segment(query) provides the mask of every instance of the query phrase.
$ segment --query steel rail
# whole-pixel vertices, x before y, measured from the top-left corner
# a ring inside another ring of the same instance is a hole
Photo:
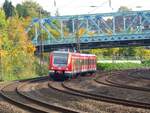
[[[91,99],[96,100],[104,101],[107,102],[111,103],[120,104],[128,106],[138,107],[143,108],[150,109],[150,103],[145,103],[133,101],[127,100],[116,98],[110,96],[102,95],[92,94],[88,92],[83,91],[74,89],[69,87],[64,84],[66,83],[61,83],[61,86],[67,90],[62,90],[52,85],[52,83],[49,83],[49,87],[58,91],[69,94],[82,97]]]
[[[60,106],[53,105],[47,104],[41,100],[32,99],[31,97],[27,97],[23,92],[20,92],[21,88],[25,85],[26,85],[31,82],[35,82],[43,80],[44,80],[48,77],[41,78],[35,79],[23,80],[22,82],[16,81],[7,85],[4,86],[0,91],[0,93],[2,96],[4,98],[9,102],[22,108],[32,112],[41,113],[41,112],[44,113],[56,112],[71,113],[80,113],[77,111],[73,110],[64,108]],[[14,88],[13,93],[15,93],[15,97],[14,99],[14,94],[10,94],[10,91],[7,91],[7,87],[8,89],[10,88]],[[17,98],[18,97],[19,99],[23,99],[23,103],[22,101],[18,101]],[[16,83],[17,85],[17,86],[15,85]],[[19,85],[20,84],[22,85]],[[30,103],[32,104],[29,104]]]
[[[150,88],[140,87],[136,86],[128,85],[123,84],[114,82],[115,81],[110,80],[110,77],[106,78],[105,77],[105,81],[109,83],[108,84],[106,83],[104,84],[109,85],[122,88],[131,89],[135,90],[142,91],[150,92]],[[99,82],[101,81],[95,79],[95,80],[97,83],[101,83],[103,82]]]
[[[30,82],[31,82],[33,81],[29,81],[28,83],[25,83],[23,84],[18,87],[17,86],[17,91],[19,95],[23,96],[24,98],[29,99],[33,101],[38,103],[42,103],[43,106],[44,104],[44,106],[55,110],[58,111],[65,113],[80,113],[81,111],[76,110],[64,107],[59,105],[58,107],[58,105],[54,105],[50,103],[48,103],[45,101],[30,97],[30,96],[22,92],[21,89],[29,83]]]

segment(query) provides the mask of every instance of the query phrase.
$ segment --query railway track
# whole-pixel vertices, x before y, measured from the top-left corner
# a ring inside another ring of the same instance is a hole
[[[10,102],[27,110],[31,112],[42,113],[56,112],[71,113],[78,113],[83,111],[80,111],[68,108],[63,106],[57,105],[53,105],[53,103],[49,103],[39,97],[38,99],[32,95],[32,96],[28,93],[23,90],[25,86],[31,83],[36,83],[42,81],[47,81],[45,80],[49,78],[45,78],[41,77],[43,78],[25,80],[21,81],[16,81],[7,85],[2,88],[0,92],[3,97]],[[114,97],[103,95],[105,94],[95,94],[88,92],[76,89],[69,87],[68,86],[66,81],[61,83],[59,83],[59,86],[55,84],[56,82],[49,81],[47,84],[49,88],[51,88],[60,92],[66,93],[70,95],[73,95],[78,96],[90,99],[103,101],[111,103],[120,104],[128,106],[138,107],[143,108],[150,109],[150,103],[139,102],[126,100]],[[136,89],[135,87],[122,86],[119,84],[114,84],[110,82],[112,81],[108,79],[104,79],[107,81],[107,84],[99,81],[95,80],[98,84],[102,84],[111,86],[112,85],[116,87],[129,88],[127,89],[141,90],[141,87],[140,89]],[[142,91],[146,91],[149,92],[149,90],[147,88],[146,90],[142,90]],[[105,73],[104,74],[105,76]],[[57,83],[58,85],[58,82]]]
[[[143,91],[150,92],[150,88],[142,87],[135,86],[122,84],[121,83],[117,83],[111,80],[111,76],[105,76],[107,77],[103,77],[103,80],[102,78],[101,76],[102,81],[101,79],[101,81],[97,79],[99,79],[99,77],[98,77],[95,79],[94,80],[95,82],[105,85],[117,87],[129,89]]]
[[[79,111],[74,110],[67,108],[66,108],[62,106],[58,106],[48,103],[47,103],[42,100],[34,98],[29,97],[31,96],[26,95],[26,93],[21,91],[23,87],[31,82],[36,82],[46,79],[44,78],[39,78],[41,79],[36,79],[26,80],[22,82],[14,82],[7,85],[2,88],[0,92],[3,97],[8,101],[31,112],[42,113],[48,113],[55,112],[53,113],[57,112],[61,113],[59,112],[66,113],[79,113]]]
[[[37,97],[42,98],[42,100],[44,100],[48,102],[50,102],[50,101],[58,105],[59,105],[70,108],[75,109],[77,110],[75,111],[78,111],[82,113],[100,113],[98,112],[94,112],[99,110],[98,105],[94,105],[96,104],[94,100],[94,103],[93,100],[88,100],[84,98],[64,93],[61,92],[57,90],[52,89],[54,88],[49,88],[49,83],[45,82],[43,82],[43,83],[34,85],[30,87],[27,86],[26,89],[36,90],[36,93],[35,91],[30,95],[35,95]],[[93,106],[95,107],[95,106],[98,108],[94,109],[88,107],[89,103]],[[40,89],[45,89],[43,90]],[[52,82],[51,80],[50,82]],[[58,81],[57,83],[59,83]]]
[[[116,104],[120,104],[128,106],[138,107],[143,108],[150,109],[150,103],[146,103],[134,101],[127,100],[114,97],[103,95],[105,94],[95,94],[80,90],[79,90],[72,88],[68,87],[65,83],[66,82],[61,83],[59,87],[55,87],[57,86],[53,83],[51,81],[49,84],[49,87],[62,92],[65,93],[77,96],[80,96],[86,98],[97,100],[108,102],[114,103]]]
[[[107,85],[119,87],[129,89],[137,90],[141,91],[145,91],[150,92],[149,83],[149,79],[147,78],[141,78],[142,74],[140,75],[132,76],[136,74],[134,73],[137,73],[141,71],[146,71],[144,70],[130,70],[128,71],[124,73],[123,73],[119,71],[115,73],[112,73],[111,76],[105,76],[104,79],[103,79],[99,81],[98,78],[104,78],[102,77],[98,77],[94,80],[98,83],[104,84]],[[135,82],[133,85],[133,81],[135,81],[138,83],[136,84]],[[143,84],[141,86],[137,84],[141,83]],[[148,75],[150,71],[149,70],[145,70],[148,71]],[[132,83],[132,85],[130,84],[128,83]]]
[[[137,73],[141,71],[142,70],[137,70],[133,71],[130,75],[127,76],[131,76],[130,77],[139,79],[150,80],[149,74],[148,74],[146,75],[148,76],[141,75],[143,74],[137,75],[134,74]],[[150,70],[146,70],[144,71],[147,73],[146,71],[148,71],[148,73],[150,72]],[[144,72],[143,73],[144,75]]]

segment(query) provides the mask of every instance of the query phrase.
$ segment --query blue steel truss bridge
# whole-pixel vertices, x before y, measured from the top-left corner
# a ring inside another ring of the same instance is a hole
[[[149,46],[150,44],[150,10],[145,10],[147,11],[136,11],[120,12],[110,13],[88,14],[83,15],[61,16],[53,16],[46,18],[34,18],[29,26],[26,30],[29,34],[32,34],[33,39],[33,43],[37,48],[38,51],[40,47],[42,44],[44,52],[46,52],[54,50],[60,48],[76,48],[77,46],[77,42],[80,43],[80,48],[83,49],[103,48],[114,47],[135,46]]]

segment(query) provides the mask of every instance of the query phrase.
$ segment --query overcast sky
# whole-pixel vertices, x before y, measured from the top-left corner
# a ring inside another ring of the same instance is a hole
[[[59,10],[60,15],[74,15],[79,14],[96,13],[113,12],[117,11],[117,9],[121,6],[127,6],[128,8],[132,8],[132,10],[150,10],[150,0],[111,0],[111,7],[110,9],[108,0],[55,0],[56,2],[56,7],[54,7],[54,0],[32,0],[38,2],[44,9],[50,12],[51,12],[52,16],[55,12],[57,7]],[[17,5],[15,4],[20,3],[26,0],[10,0],[8,1],[12,1],[13,5]],[[0,0],[0,5],[2,5],[3,4],[5,0]],[[137,8],[137,6],[141,6],[141,8]],[[95,6],[96,7],[91,7],[91,6]]]

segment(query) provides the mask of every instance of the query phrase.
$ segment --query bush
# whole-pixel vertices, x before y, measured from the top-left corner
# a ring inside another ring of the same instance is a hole
[[[49,65],[45,64],[40,65],[39,62],[40,61],[37,61],[33,64],[35,65],[35,69],[36,75],[41,76],[48,75],[48,66]]]
[[[142,61],[143,66],[146,67],[150,67],[150,60],[146,60]]]

